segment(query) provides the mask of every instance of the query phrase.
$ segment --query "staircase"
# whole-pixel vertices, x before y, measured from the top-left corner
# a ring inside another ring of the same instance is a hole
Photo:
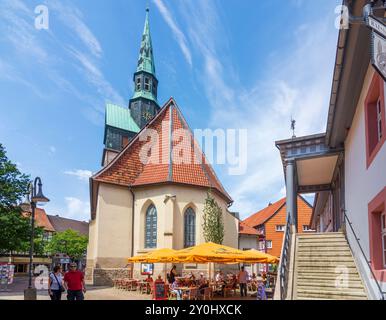
[[[324,233],[322,234],[302,234],[296,235],[296,241],[294,273],[294,285],[293,298],[297,300],[363,300],[368,298],[349,246],[347,241],[343,233]]]

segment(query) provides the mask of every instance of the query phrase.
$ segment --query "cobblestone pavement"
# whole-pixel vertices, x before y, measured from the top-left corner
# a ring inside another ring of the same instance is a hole
[[[94,287],[89,285],[87,287],[87,291],[85,295],[85,300],[151,300],[151,296],[142,294],[138,292],[131,292],[120,290],[114,288],[108,287]],[[0,300],[24,300],[24,289],[28,287],[28,278],[18,278],[18,277],[14,279],[14,283],[8,287],[8,292],[0,292]],[[37,300],[50,300],[47,290],[37,290]],[[238,296],[225,299],[221,297],[221,300],[254,300],[257,299],[252,297],[242,298],[242,299]],[[63,294],[62,298],[66,300],[66,294]],[[216,301],[219,298],[215,298]]]

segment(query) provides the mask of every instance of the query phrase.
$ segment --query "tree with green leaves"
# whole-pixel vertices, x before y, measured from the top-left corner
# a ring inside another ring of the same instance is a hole
[[[31,225],[29,217],[23,216],[18,204],[28,191],[29,177],[21,173],[15,164],[14,164],[7,158],[5,149],[0,142],[0,231],[0,252],[3,254],[11,254],[15,252],[28,252],[30,244]],[[35,232],[35,254],[41,254],[43,250],[42,236],[43,232],[42,228],[36,227]]]
[[[211,242],[219,244],[223,244],[224,234],[223,213],[221,208],[213,196],[210,189],[207,194],[207,198],[205,200],[203,219],[203,226],[202,224],[204,236],[206,242]]]
[[[73,260],[80,260],[86,252],[88,241],[88,237],[80,234],[80,232],[69,229],[68,230],[54,234],[51,241],[46,245],[46,252],[50,252],[52,254],[58,253],[67,255]]]

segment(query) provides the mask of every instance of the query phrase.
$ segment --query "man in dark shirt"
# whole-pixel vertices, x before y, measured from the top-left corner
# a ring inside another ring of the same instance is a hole
[[[64,277],[64,285],[67,290],[67,299],[70,300],[84,300],[84,294],[86,291],[84,276],[83,272],[77,270],[77,264],[75,263],[71,263],[70,266],[70,271],[67,272]]]

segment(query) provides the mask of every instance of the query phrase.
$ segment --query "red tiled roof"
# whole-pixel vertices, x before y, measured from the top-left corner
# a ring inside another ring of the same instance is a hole
[[[45,231],[54,232],[55,232],[55,230],[50,221],[44,209],[36,208],[35,209],[35,222],[36,226],[43,228]],[[23,216],[27,217],[31,216],[29,212],[22,212]]]
[[[286,202],[286,198],[284,198],[270,205],[262,210],[254,214],[248,218],[243,221],[245,223],[251,226],[255,227],[263,224],[275,214]]]
[[[171,98],[151,122],[145,127],[156,131],[158,135],[158,148],[148,148],[150,138],[147,136],[149,131],[143,130],[116,156],[112,162],[92,177],[92,181],[111,183],[126,186],[141,186],[168,182],[175,183],[192,185],[216,189],[230,204],[232,200],[228,193],[224,189],[194,138],[192,133],[173,98]],[[144,153],[149,159],[145,164],[141,159]],[[173,136],[177,130],[178,136]],[[182,159],[182,161],[176,161],[176,159]]]
[[[70,219],[58,216],[55,216],[49,215],[47,216],[52,225],[55,229],[56,232],[62,232],[70,229],[76,231],[78,231],[81,235],[85,235],[88,236],[89,232],[89,225],[87,222]]]
[[[239,234],[254,235],[259,235],[259,232],[254,228],[248,225],[244,222],[240,222],[239,225]]]

